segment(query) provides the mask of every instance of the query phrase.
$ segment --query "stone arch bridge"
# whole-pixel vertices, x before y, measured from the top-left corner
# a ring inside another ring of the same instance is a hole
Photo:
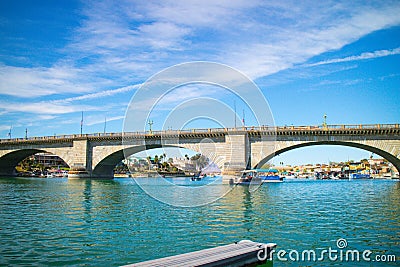
[[[340,145],[361,148],[386,158],[400,171],[400,129],[399,124],[378,124],[374,125],[339,125],[317,126],[257,127],[202,129],[197,129],[176,131],[172,130],[156,132],[136,133],[116,133],[72,135],[9,139],[0,139],[0,176],[15,176],[15,167],[22,159],[39,152],[50,152],[60,157],[72,168],[85,170],[83,177],[100,178],[113,178],[113,169],[125,156],[149,149],[169,146],[187,148],[205,155],[218,165],[224,174],[233,174],[238,171],[247,168],[259,167],[275,156],[287,151],[301,147],[317,145]]]

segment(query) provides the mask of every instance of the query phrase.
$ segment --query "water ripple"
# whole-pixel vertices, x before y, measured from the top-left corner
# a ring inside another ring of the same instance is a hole
[[[208,205],[194,208],[175,208],[156,201],[147,195],[130,179],[117,179],[113,181],[102,181],[55,179],[0,179],[0,238],[2,242],[0,249],[0,265],[29,266],[70,266],[116,266],[225,244],[244,239],[250,239],[262,242],[277,242],[280,249],[324,249],[335,246],[337,238],[346,238],[350,248],[400,255],[400,187],[398,182],[388,181],[310,181],[263,185],[260,189],[251,194],[246,187],[237,187],[223,198]],[[323,266],[342,266],[340,262],[324,262]],[[291,263],[276,262],[274,266],[285,266]],[[313,262],[296,265],[322,266]],[[352,266],[363,266],[362,262]]]

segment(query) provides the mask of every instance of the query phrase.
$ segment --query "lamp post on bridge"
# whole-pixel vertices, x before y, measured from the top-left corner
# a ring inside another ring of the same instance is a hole
[[[11,126],[9,131],[7,135],[8,135],[10,140],[12,137],[12,126]]]
[[[325,113],[323,117],[324,119],[323,124],[322,125],[324,129],[327,129],[327,124],[326,120],[327,116]]]
[[[105,135],[106,131],[106,121],[107,123],[106,119],[106,115],[104,121],[104,127],[103,132]]]
[[[151,135],[152,133],[152,126],[154,122],[151,120],[148,121],[149,127],[149,131]]]
[[[83,132],[83,110],[81,114],[80,130],[80,133],[82,136]]]

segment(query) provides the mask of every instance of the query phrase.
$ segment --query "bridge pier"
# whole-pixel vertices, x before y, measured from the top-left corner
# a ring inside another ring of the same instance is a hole
[[[249,137],[246,131],[243,133],[232,133],[225,135],[224,149],[222,153],[226,159],[222,168],[222,175],[227,177],[231,176],[235,176],[239,175],[241,171],[245,169],[250,168],[250,146]]]
[[[91,156],[92,156],[90,143],[89,143],[88,139],[78,139],[73,141],[72,149],[73,151],[73,157],[72,162],[68,176],[69,179],[84,179],[91,178],[91,160],[92,162]]]

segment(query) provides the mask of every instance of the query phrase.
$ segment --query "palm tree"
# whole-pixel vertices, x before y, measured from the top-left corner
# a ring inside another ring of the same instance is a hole
[[[159,159],[158,155],[155,155],[154,159],[154,163],[157,164],[158,167]]]
[[[170,165],[166,162],[163,162],[162,165],[164,170],[167,170],[167,167]]]
[[[151,157],[149,156],[146,158],[148,162],[149,169],[150,171],[151,163]]]
[[[164,157],[165,156],[161,155],[160,154],[159,159],[161,163],[161,167],[163,162]]]

